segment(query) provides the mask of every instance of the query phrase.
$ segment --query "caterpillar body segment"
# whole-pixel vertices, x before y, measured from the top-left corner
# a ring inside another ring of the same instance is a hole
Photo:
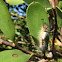
[[[38,35],[39,45],[39,49],[44,52],[48,47],[49,34],[48,33],[48,27],[46,26],[42,26],[40,30]]]

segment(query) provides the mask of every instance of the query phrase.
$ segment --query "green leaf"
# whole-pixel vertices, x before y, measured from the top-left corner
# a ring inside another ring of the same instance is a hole
[[[43,6],[47,8],[52,7],[49,2],[49,0],[15,0],[17,1],[13,0],[7,0],[5,1],[11,5],[16,5],[20,4],[25,3],[25,2],[29,4],[30,3],[34,1],[38,2],[43,5]]]
[[[29,4],[30,3],[34,1],[34,2],[38,2],[42,5],[44,6],[42,7],[50,8],[48,7],[52,7],[51,6],[49,2],[49,0],[24,0],[25,2]]]
[[[0,28],[5,35],[12,40],[14,40],[15,32],[14,25],[12,21],[7,7],[6,8],[6,4],[2,1],[4,0],[0,0]]]
[[[27,62],[31,56],[31,55],[23,53],[22,51],[15,49],[13,50],[8,50],[0,52],[0,62]]]
[[[62,62],[62,59],[59,58],[57,61],[58,62]]]
[[[59,1],[59,6],[62,10],[62,1]]]
[[[5,1],[11,5],[18,5],[24,3],[24,1],[22,0],[7,0]]]
[[[59,7],[56,7],[57,13],[57,19],[58,27],[62,27],[62,9],[61,11]]]
[[[37,39],[38,37],[38,35],[39,31],[44,24],[50,25],[49,24],[47,13],[43,7],[42,7],[40,3],[36,2],[34,4],[34,2],[30,4],[27,9],[27,23],[30,33],[33,37]]]

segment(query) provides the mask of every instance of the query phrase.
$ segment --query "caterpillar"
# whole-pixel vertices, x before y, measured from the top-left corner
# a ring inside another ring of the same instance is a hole
[[[48,41],[48,27],[46,26],[42,26],[38,34],[39,46],[39,48],[41,51],[45,51],[47,49]]]

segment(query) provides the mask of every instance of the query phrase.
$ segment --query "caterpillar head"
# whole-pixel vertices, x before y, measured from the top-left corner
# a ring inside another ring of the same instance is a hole
[[[48,27],[46,26],[44,26],[42,27],[44,32],[47,32],[48,31]]]

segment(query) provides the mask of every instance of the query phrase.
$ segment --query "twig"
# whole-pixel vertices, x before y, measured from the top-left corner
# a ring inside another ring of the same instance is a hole
[[[16,43],[22,44],[26,44],[31,45],[29,44],[34,45],[36,44],[32,43],[26,42],[19,41]]]
[[[58,35],[59,38],[62,44],[62,36]]]
[[[57,31],[57,18],[56,11],[53,7],[53,12],[55,20],[54,18],[54,22],[55,24],[54,27],[54,31],[53,36],[52,47],[52,51],[54,51],[54,43]]]
[[[60,29],[60,33],[61,37],[62,38],[62,26]],[[62,39],[61,39],[61,40],[62,43]],[[60,37],[59,36],[59,38],[60,38]]]
[[[57,51],[54,55],[55,57],[59,57],[60,58],[61,57],[62,59],[62,54],[58,52]]]
[[[62,52],[62,49],[58,49],[57,47],[56,51],[58,52]]]
[[[40,58],[44,58],[45,57],[38,54],[36,54],[30,51],[28,51],[22,48],[17,45],[16,44],[16,49],[18,49],[26,53],[27,54],[31,54],[29,55],[35,56]]]
[[[56,0],[49,0],[49,1],[52,6],[53,13],[54,17],[54,31],[53,36],[52,47],[52,52],[54,52],[54,43],[57,31],[57,17],[55,8],[56,6]]]
[[[13,43],[8,42],[1,39],[0,40],[0,44],[3,44],[13,47],[17,46]]]
[[[4,44],[15,48],[16,49],[18,49],[26,53],[27,54],[31,54],[29,55],[35,56],[40,58],[44,58],[45,57],[38,54],[34,53],[30,51],[28,51],[24,49],[13,43],[8,42],[1,39],[0,40],[0,44]],[[47,57],[46,56],[46,58],[47,58]]]
[[[55,5],[58,6],[59,6],[59,0],[55,0]]]
[[[20,18],[25,18],[23,16],[19,16],[17,13],[15,14],[11,12],[10,14],[14,16],[18,16]]]
[[[49,1],[52,6],[52,8],[56,8],[54,7],[59,6],[59,0],[49,0]]]
[[[35,56],[39,58],[41,58],[52,59],[52,56],[51,58],[49,57],[42,56],[38,54],[34,53],[30,51],[28,51],[15,44],[13,43],[8,42],[1,39],[0,40],[0,44],[3,44],[16,48],[14,49],[18,49],[22,51],[27,54],[29,54],[33,56]],[[58,54],[61,58],[62,56],[62,55]],[[55,57],[57,54],[56,52],[56,54]]]

